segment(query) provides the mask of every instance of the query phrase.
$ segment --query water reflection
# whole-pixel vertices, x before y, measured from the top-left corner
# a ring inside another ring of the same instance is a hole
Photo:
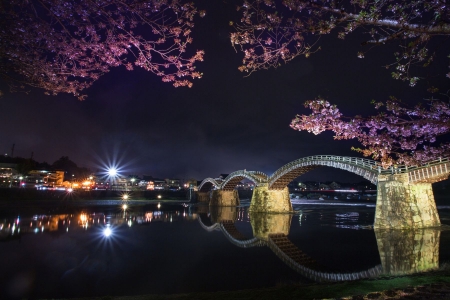
[[[383,273],[389,275],[402,275],[435,270],[439,268],[439,256],[440,230],[432,229],[420,229],[416,230],[376,230],[375,232],[382,265]]]
[[[151,207],[136,207],[129,203],[125,209],[122,203],[114,209],[107,210],[96,208],[86,209],[77,213],[56,214],[0,219],[0,241],[8,242],[18,239],[25,235],[33,234],[38,236],[58,232],[62,234],[69,234],[73,231],[84,233],[96,229],[107,239],[114,237],[116,228],[122,226],[130,229],[127,238],[133,236],[131,227],[148,225],[161,222],[165,223],[197,220],[205,231],[220,231],[230,243],[241,248],[268,247],[278,259],[304,277],[317,281],[330,281],[353,280],[376,277],[382,275],[390,275],[395,276],[439,269],[439,246],[441,234],[439,230],[430,229],[410,231],[378,230],[374,232],[378,249],[380,264],[375,263],[355,272],[341,272],[328,266],[313,252],[301,249],[307,245],[291,242],[290,235],[293,223],[298,227],[305,223],[328,220],[331,226],[345,230],[360,229],[371,216],[363,212],[348,212],[325,213],[321,211],[300,211],[296,214],[277,214],[249,213],[246,207],[216,207],[184,205],[175,209],[160,203]],[[240,225],[245,224],[251,230],[243,231]],[[199,227],[193,222],[193,226]]]
[[[202,227],[207,231],[220,230],[231,243],[239,247],[246,248],[257,246],[267,246],[287,265],[304,276],[317,281],[343,281],[377,277],[381,275],[388,275],[395,276],[435,270],[439,268],[439,251],[440,229],[426,229],[409,231],[405,230],[376,230],[375,232],[381,264],[368,269],[357,272],[345,273],[333,271],[319,263],[291,242],[288,237],[293,215],[289,214],[269,214],[252,212],[247,213],[252,227],[253,237],[247,237],[238,230],[235,224],[239,217],[245,219],[242,209],[231,207],[213,207],[210,212],[209,225],[204,214],[198,219]],[[357,219],[359,215],[353,212],[345,214],[336,214],[336,227],[351,229],[361,229],[360,226],[346,225],[342,220]],[[301,226],[302,212],[298,217]]]
[[[188,220],[196,220],[198,216],[197,213],[186,207],[182,210],[170,211],[160,211],[160,203],[157,209],[140,212],[131,212],[129,205],[125,209],[123,204],[119,210],[123,212],[114,212],[104,213],[83,211],[79,213],[65,214],[39,215],[35,215],[28,217],[7,218],[0,220],[0,241],[6,241],[18,239],[23,235],[33,233],[65,232],[67,233],[71,230],[76,230],[83,229],[87,231],[93,228],[116,227],[123,225],[130,227],[136,224],[143,224],[155,222],[173,222],[181,219]]]

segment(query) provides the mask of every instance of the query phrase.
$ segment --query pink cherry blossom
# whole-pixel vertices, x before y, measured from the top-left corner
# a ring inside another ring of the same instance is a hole
[[[203,50],[193,51],[189,48],[192,42],[191,31],[194,25],[194,18],[198,13],[196,8],[190,3],[183,4],[176,0],[127,0],[65,1],[43,0],[38,1],[13,0],[3,1],[0,7],[0,55],[1,59],[0,74],[14,89],[23,89],[27,86],[42,88],[49,94],[70,93],[81,99],[85,98],[83,91],[112,68],[124,65],[128,71],[136,67],[140,67],[161,77],[166,82],[172,82],[174,86],[192,86],[192,79],[199,78],[203,75],[195,70],[195,64],[203,59]]]

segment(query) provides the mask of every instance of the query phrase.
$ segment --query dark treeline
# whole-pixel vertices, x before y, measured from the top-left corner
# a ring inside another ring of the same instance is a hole
[[[82,167],[78,167],[76,163],[70,160],[68,156],[63,156],[51,164],[44,162],[38,162],[30,158],[14,157],[4,156],[0,156],[0,163],[16,164],[18,173],[22,175],[26,175],[32,170],[43,170],[54,171],[59,170],[65,172],[65,176],[64,180],[68,180],[73,177],[78,178],[83,178],[87,177],[92,173],[90,169]]]

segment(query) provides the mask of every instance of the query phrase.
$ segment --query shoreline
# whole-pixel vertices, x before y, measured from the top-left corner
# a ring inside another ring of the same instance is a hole
[[[450,299],[450,270],[447,265],[440,270],[424,273],[420,273],[395,277],[383,277],[375,279],[368,279],[357,281],[351,281],[335,283],[315,283],[303,285],[294,283],[286,284],[280,284],[274,287],[255,289],[228,291],[206,292],[175,294],[166,295],[160,294],[135,295],[125,296],[106,296],[74,298],[69,298],[73,300],[85,300],[89,299],[96,300],[168,300],[172,299],[181,300],[201,300],[212,299],[217,300],[234,299],[247,300],[256,299],[260,300],[283,299],[373,299]]]

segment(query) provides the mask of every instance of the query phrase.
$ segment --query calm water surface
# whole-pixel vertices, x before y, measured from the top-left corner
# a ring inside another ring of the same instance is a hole
[[[3,209],[0,213],[0,295],[6,298],[82,297],[112,295],[166,294],[206,291],[233,290],[275,286],[280,284],[349,279],[362,277],[393,276],[437,269],[450,261],[450,230],[420,230],[413,232],[394,232],[376,231],[372,230],[375,209],[374,204],[334,203],[318,203],[293,200],[295,215],[248,214],[249,201],[244,201],[239,208],[217,208],[210,210],[208,206],[169,202],[147,203],[129,201],[125,211],[120,201],[90,203],[86,205],[63,205],[46,209],[32,207]],[[441,222],[450,226],[450,206],[438,206]]]

